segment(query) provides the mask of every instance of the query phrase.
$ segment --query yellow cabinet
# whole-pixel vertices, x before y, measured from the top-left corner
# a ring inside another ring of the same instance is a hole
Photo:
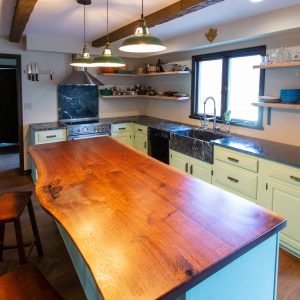
[[[134,124],[134,134],[133,147],[137,150],[145,154],[148,154],[148,130],[147,126],[142,125],[138,124]]]
[[[177,169],[190,174],[191,175],[206,182],[211,183],[212,173],[212,165],[208,163],[202,161],[188,156],[186,155],[170,149],[170,165]]]
[[[131,123],[120,123],[118,124],[112,124],[111,131],[111,136],[128,145],[131,146],[133,145],[133,124]]]

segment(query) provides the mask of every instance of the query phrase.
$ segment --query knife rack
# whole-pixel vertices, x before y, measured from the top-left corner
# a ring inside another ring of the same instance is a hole
[[[54,80],[53,79],[54,72],[52,70],[44,71],[42,70],[37,73],[38,77],[41,75],[48,75],[50,80]],[[38,81],[40,80],[36,80],[36,76],[35,78],[36,73],[31,72],[30,74],[27,70],[23,70],[24,74],[27,74],[27,79],[31,81]],[[28,77],[33,76],[31,77],[35,79],[32,79],[31,79]]]

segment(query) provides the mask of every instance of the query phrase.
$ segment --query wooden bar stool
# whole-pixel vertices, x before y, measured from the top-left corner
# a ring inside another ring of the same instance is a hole
[[[20,264],[24,264],[26,262],[25,249],[24,247],[30,246],[27,256],[29,257],[34,245],[36,246],[39,257],[43,255],[43,251],[39,235],[35,216],[32,204],[31,198],[32,192],[11,192],[0,196],[0,262],[3,258],[3,250],[18,248],[19,260]],[[24,244],[22,232],[21,228],[20,217],[26,206],[27,206],[30,218],[34,239],[31,244]],[[5,224],[13,221],[14,225],[17,245],[9,246],[4,246]]]
[[[13,271],[6,274],[0,277],[0,299],[27,300],[62,300],[63,298],[57,293],[44,276],[33,264],[26,264],[22,266],[17,268]]]

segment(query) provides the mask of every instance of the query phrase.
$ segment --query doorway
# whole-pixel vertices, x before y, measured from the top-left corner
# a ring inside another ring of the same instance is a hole
[[[5,54],[0,54],[0,164],[2,168],[6,168],[17,169],[24,173],[23,138],[22,100],[21,95],[21,55]]]

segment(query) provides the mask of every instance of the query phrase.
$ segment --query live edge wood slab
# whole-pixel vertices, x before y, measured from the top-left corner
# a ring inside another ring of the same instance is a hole
[[[104,299],[172,299],[184,293],[240,256],[283,228],[286,222],[281,216],[176,170],[134,150],[109,137],[96,138],[32,146],[29,151],[37,167],[39,176],[36,188],[38,198],[43,208],[61,224],[77,247],[92,274],[100,293]]]

